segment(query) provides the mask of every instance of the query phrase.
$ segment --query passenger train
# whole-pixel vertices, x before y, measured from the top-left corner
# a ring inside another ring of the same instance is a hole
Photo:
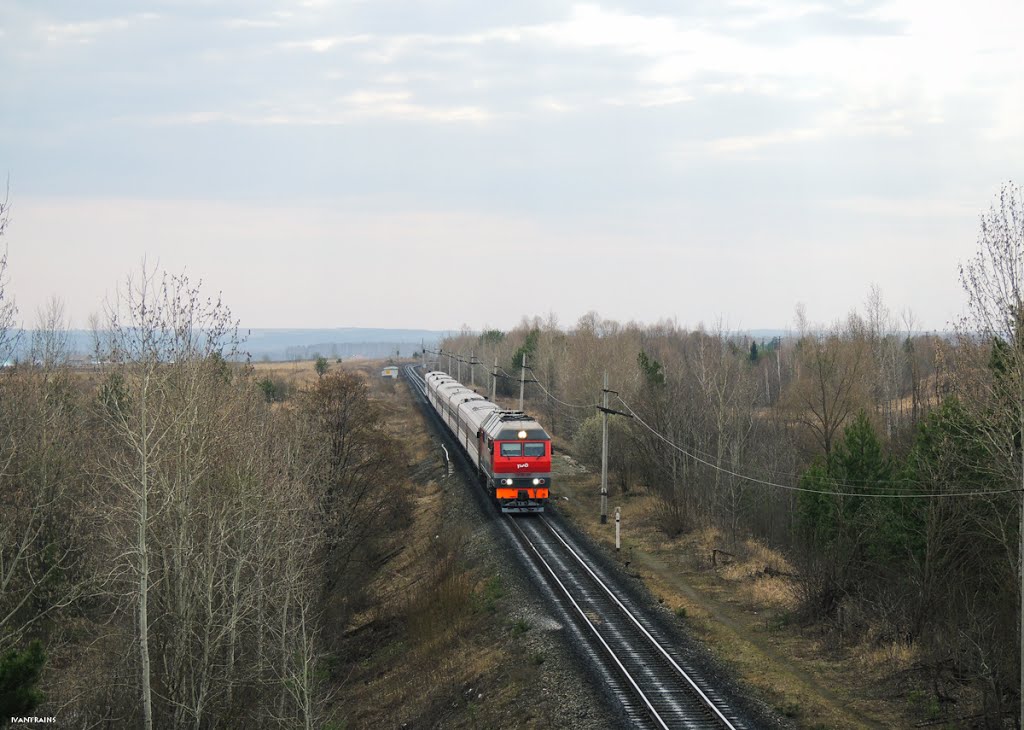
[[[551,439],[538,422],[521,411],[503,409],[442,371],[432,371],[425,375],[427,399],[475,465],[478,477],[492,499],[496,501],[502,512],[511,513],[543,512],[551,485]]]

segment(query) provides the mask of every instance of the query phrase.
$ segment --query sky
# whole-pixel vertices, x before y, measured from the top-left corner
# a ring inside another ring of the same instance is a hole
[[[0,0],[0,173],[9,177],[8,286],[28,327],[50,296],[61,297],[75,327],[82,327],[145,264],[201,280],[247,327],[512,327],[525,315],[554,315],[567,327],[591,309],[613,319],[719,325],[734,330],[787,327],[799,302],[812,322],[829,323],[861,305],[875,284],[895,315],[911,310],[918,329],[944,329],[964,308],[957,267],[975,251],[980,219],[1006,181],[1024,182],[1024,4],[1016,0],[726,0],[599,2],[439,0],[403,1]]]

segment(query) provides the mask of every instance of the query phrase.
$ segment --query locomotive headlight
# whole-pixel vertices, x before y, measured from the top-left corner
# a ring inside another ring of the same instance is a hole
[[[539,478],[534,478],[532,481],[533,485],[536,486],[540,485],[541,481]]]
[[[517,433],[519,439],[526,439],[528,433],[524,430],[522,430]]]
[[[504,484],[508,486],[510,486],[513,484],[513,480],[510,478],[504,480]]]

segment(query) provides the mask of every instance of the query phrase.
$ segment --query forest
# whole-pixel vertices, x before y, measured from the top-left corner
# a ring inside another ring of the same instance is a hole
[[[619,491],[643,489],[657,497],[659,527],[667,537],[714,526],[734,551],[749,537],[782,551],[799,568],[800,620],[822,626],[843,646],[901,643],[914,648],[921,659],[917,668],[934,687],[948,683],[969,687],[977,701],[973,722],[998,726],[1015,719],[1020,699],[1021,502],[1024,401],[1024,195],[1010,184],[982,220],[977,250],[959,271],[970,308],[944,332],[921,332],[912,312],[892,313],[878,287],[870,287],[863,305],[831,325],[815,324],[798,304],[792,333],[765,342],[717,327],[683,328],[673,321],[622,324],[590,312],[566,329],[553,316],[526,318],[512,331],[463,332],[442,342],[439,367],[455,369],[485,387],[494,379],[498,394],[514,405],[524,386],[527,410],[540,418],[562,448],[593,468],[600,469],[602,377],[609,374],[609,407],[623,414],[609,417],[609,483]],[[952,700],[937,688],[935,702]]]
[[[55,298],[29,333],[16,328],[17,306],[0,291],[0,343],[8,354],[22,337],[29,337],[30,361],[0,370],[0,700],[0,727],[17,717],[47,715],[68,726],[103,728],[140,727],[328,727],[333,657],[347,618],[358,607],[374,561],[390,529],[404,520],[403,447],[388,430],[361,377],[346,370],[320,374],[313,385],[293,394],[287,408],[271,402],[242,356],[237,327],[227,307],[184,277],[145,272],[130,278],[95,329],[95,368],[70,367],[64,306]],[[0,281],[7,284],[6,257],[0,260]]]

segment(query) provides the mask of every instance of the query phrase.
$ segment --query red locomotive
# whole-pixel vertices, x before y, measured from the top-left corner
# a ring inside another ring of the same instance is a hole
[[[513,513],[542,512],[549,495],[551,479],[551,439],[538,422],[521,411],[505,410],[457,381],[445,372],[433,371],[425,375],[427,399],[473,462],[482,483],[503,512]]]

